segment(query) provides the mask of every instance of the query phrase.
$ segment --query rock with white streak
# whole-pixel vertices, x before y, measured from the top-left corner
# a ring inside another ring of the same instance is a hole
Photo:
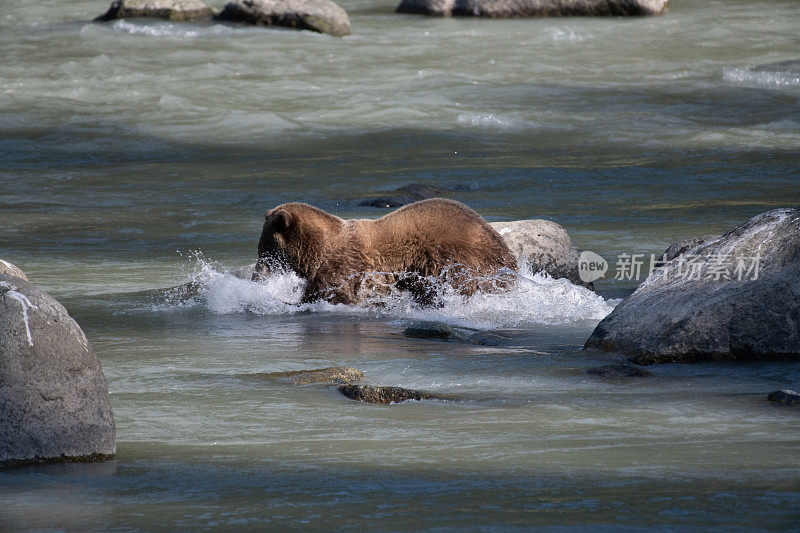
[[[80,327],[61,304],[49,295],[21,278],[0,274],[0,421],[0,466],[46,462],[107,460],[116,454],[115,427],[106,381],[98,359]]]

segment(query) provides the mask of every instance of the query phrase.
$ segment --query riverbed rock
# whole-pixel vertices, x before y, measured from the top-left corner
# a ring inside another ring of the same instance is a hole
[[[581,250],[573,244],[566,230],[560,225],[552,221],[537,219],[529,219],[506,222],[494,222],[489,224],[503,237],[506,244],[520,263],[526,263],[531,273],[544,271],[554,278],[565,278],[574,284],[594,289],[593,283],[581,280],[578,268],[578,261]]]
[[[667,7],[667,0],[402,0],[396,11],[400,13],[421,14],[437,16],[470,16],[494,18],[544,17],[575,16],[646,16],[661,15]]]
[[[795,406],[800,404],[800,393],[790,390],[778,390],[770,393],[767,398],[769,401],[777,404]]]
[[[483,331],[476,331],[469,328],[463,328],[439,322],[427,322],[416,322],[408,326],[403,333],[405,337],[447,342],[467,343],[473,345],[494,347],[508,344],[511,340],[504,335],[493,332]]]
[[[106,21],[124,18],[155,18],[178,22],[210,22],[216,14],[215,10],[198,0],[114,0],[105,14],[96,17],[95,21]]]
[[[722,235],[714,234],[707,234],[697,236],[685,237],[670,245],[661,255],[657,260],[658,263],[666,263],[672,261],[678,257],[692,251],[693,250],[703,244],[713,240],[718,239]]]
[[[0,421],[0,466],[43,462],[107,460],[116,454],[115,427],[106,381],[99,361],[82,330],[60,303],[34,285],[19,278],[0,274]]]
[[[4,274],[6,275],[16,277],[28,281],[26,274],[19,268],[15,265],[7,261],[0,259],[0,274]]]
[[[384,387],[367,385],[343,385],[338,388],[339,392],[351,399],[365,403],[386,404],[398,403],[411,400],[444,399],[426,391],[421,391],[391,386]]]
[[[351,27],[349,18],[345,10],[335,3],[329,0],[235,0],[226,4],[218,18],[225,21],[245,23],[260,26],[277,26],[309,30],[336,36],[343,36],[351,34]]]
[[[447,197],[454,191],[440,187],[432,185],[416,183],[412,183],[401,187],[389,193],[389,195],[383,195],[365,199],[357,205],[364,206],[382,208],[395,208],[425,199],[437,197]]]
[[[800,360],[800,206],[770,211],[756,216],[718,238],[702,244],[683,260],[682,256],[658,269],[597,326],[585,347],[627,353],[632,361],[641,364],[661,362],[691,362],[705,360]]]
[[[344,385],[357,383],[364,375],[362,371],[349,367],[344,367],[339,366],[319,369],[283,372],[264,374],[264,376],[295,385],[302,385],[316,383],[322,383]]]
[[[633,377],[646,377],[651,376],[654,374],[648,370],[637,365],[621,362],[617,362],[595,368],[587,369],[584,372],[588,374],[595,375],[606,378]]]

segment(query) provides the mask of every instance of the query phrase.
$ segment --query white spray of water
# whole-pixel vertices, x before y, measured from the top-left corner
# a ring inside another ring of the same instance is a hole
[[[17,287],[6,282],[0,282],[0,286],[8,289],[3,295],[4,298],[8,297],[20,303],[22,310],[22,314],[26,330],[27,339],[30,346],[34,346],[29,323],[28,309],[39,309],[36,305],[32,304],[28,298],[24,294],[17,292]]]
[[[588,320],[600,320],[610,313],[617,302],[608,300],[585,288],[574,285],[565,279],[554,279],[544,274],[528,276],[519,275],[517,285],[511,291],[496,293],[476,293],[468,298],[442,286],[440,307],[420,307],[408,293],[395,293],[355,305],[333,304],[322,302],[300,304],[305,284],[304,280],[293,273],[276,274],[258,283],[239,278],[198,257],[192,282],[200,284],[199,297],[194,303],[204,305],[216,314],[247,313],[262,315],[291,314],[303,312],[330,312],[373,317],[377,316],[409,320],[428,320],[484,329],[509,328],[532,324],[568,324]],[[523,273],[526,269],[523,264],[520,268]]]

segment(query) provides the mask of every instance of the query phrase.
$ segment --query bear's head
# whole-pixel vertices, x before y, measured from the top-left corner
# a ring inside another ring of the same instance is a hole
[[[266,212],[264,224],[258,246],[258,259],[252,277],[253,281],[258,281],[276,271],[288,269],[305,278],[309,278],[319,266],[320,258],[325,250],[330,233],[341,220],[307,204],[295,203],[288,203],[276,207]]]

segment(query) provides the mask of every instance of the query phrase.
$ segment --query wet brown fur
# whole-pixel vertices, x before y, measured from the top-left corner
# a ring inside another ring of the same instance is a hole
[[[470,295],[477,290],[492,290],[506,288],[514,277],[508,272],[500,272],[502,268],[516,269],[516,260],[501,237],[482,217],[461,203],[446,199],[434,198],[407,205],[377,220],[356,219],[344,220],[304,203],[289,203],[278,206],[267,212],[258,250],[259,258],[253,278],[257,280],[269,271],[270,262],[281,263],[307,280],[303,303],[323,299],[335,303],[354,303],[374,294],[384,292],[392,285],[402,290],[410,290],[419,303],[431,303],[436,291],[427,277],[446,281],[463,295]],[[364,277],[368,273],[380,273],[376,276]]]

